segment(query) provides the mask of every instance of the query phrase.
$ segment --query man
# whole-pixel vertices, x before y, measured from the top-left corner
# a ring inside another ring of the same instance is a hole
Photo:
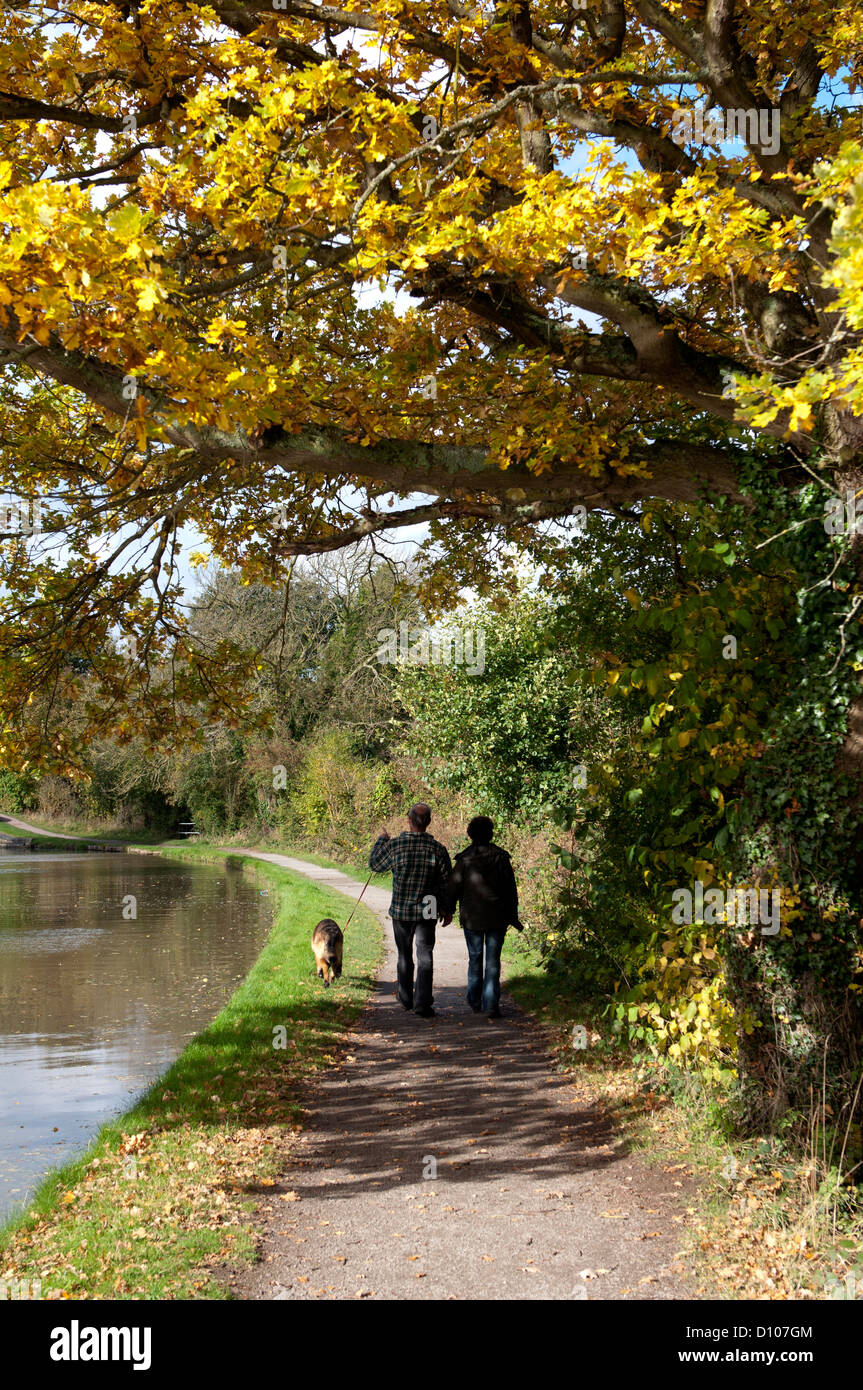
[[[475,1013],[484,1012],[490,1020],[500,1018],[500,959],[507,926],[513,924],[519,932],[523,929],[518,917],[518,901],[516,881],[508,853],[492,843],[494,827],[489,817],[477,816],[466,827],[471,845],[457,855],[450,883],[450,910],[460,903],[460,922],[463,928],[469,956],[467,1002]]]
[[[433,1017],[433,955],[436,921],[440,915],[445,926],[452,920],[452,913],[448,911],[449,881],[452,865],[447,849],[427,833],[432,811],[425,803],[417,803],[408,812],[408,830],[392,839],[385,828],[370,852],[369,865],[373,871],[393,871],[393,890],[390,911],[398,954],[398,997],[403,1007],[425,1018]],[[414,939],[416,943],[416,986],[414,990]]]

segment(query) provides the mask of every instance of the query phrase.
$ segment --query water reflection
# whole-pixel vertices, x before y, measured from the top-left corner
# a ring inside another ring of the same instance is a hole
[[[23,1205],[43,1172],[83,1148],[106,1118],[122,1109],[166,1068],[192,1037],[213,1018],[249,969],[266,938],[272,917],[271,899],[250,878],[226,867],[187,867],[154,857],[125,854],[4,854],[0,860],[0,1216]]]

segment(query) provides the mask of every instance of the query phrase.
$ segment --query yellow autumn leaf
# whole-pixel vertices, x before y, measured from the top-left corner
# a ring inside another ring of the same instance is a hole
[[[154,281],[147,281],[138,294],[137,307],[145,312],[152,310],[159,301],[160,296],[158,287]]]

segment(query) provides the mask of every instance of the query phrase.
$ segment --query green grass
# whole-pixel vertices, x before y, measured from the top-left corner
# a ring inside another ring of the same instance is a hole
[[[363,884],[369,875],[368,858],[371,847],[371,842],[354,856],[339,860],[322,856],[300,844],[285,843],[275,839],[267,842],[248,842],[248,847],[272,853],[281,853],[297,859],[305,860],[320,867],[337,870],[359,879]],[[387,873],[372,873],[370,880],[370,885],[385,888],[391,887],[391,875]],[[225,835],[222,840],[234,838],[236,843],[246,845],[246,840]],[[216,845],[218,841],[202,841],[196,842],[205,846]]]
[[[226,856],[269,884],[279,907],[271,933],[251,972],[222,1011],[131,1110],[105,1126],[85,1154],[44,1179],[27,1212],[0,1229],[0,1278],[41,1281],[42,1296],[78,1298],[219,1298],[227,1295],[204,1265],[254,1258],[254,1240],[249,1215],[255,1196],[272,1187],[302,1118],[302,1086],[315,1074],[339,1061],[349,1028],[371,990],[381,950],[380,922],[362,905],[356,912],[343,978],[328,991],[315,977],[309,941],[312,927],[322,916],[343,914],[345,899],[268,863]],[[208,863],[225,857],[204,846],[182,846],[165,851],[171,858]]]
[[[59,852],[72,852],[95,844],[153,845],[165,840],[164,834],[151,830],[126,831],[96,830],[90,830],[83,821],[44,821],[43,816],[36,820],[29,811],[0,810],[0,816],[13,816],[44,832],[39,834],[29,830],[21,830],[4,820],[0,820],[0,835],[12,835],[17,840],[32,840],[34,849],[55,849]],[[71,840],[65,840],[65,835],[71,835]],[[49,834],[52,829],[57,834]]]
[[[337,870],[358,878],[364,883],[369,876],[368,857],[371,846],[370,844],[362,854],[346,862],[323,857],[308,851],[303,847],[280,847],[280,851],[295,858],[307,860],[321,867]],[[371,873],[370,885],[386,888],[391,887],[392,878],[390,873]]]
[[[41,849],[75,849],[76,844],[101,843],[157,844],[165,839],[164,833],[152,831],[113,831],[103,828],[89,829],[85,822],[48,822],[30,812],[13,812],[0,809],[0,816],[13,816],[45,832],[41,835],[18,828],[0,819],[0,834],[33,839],[35,845]],[[72,836],[73,840],[65,840],[57,836]],[[57,835],[49,834],[53,830]]]
[[[16,837],[28,837],[32,835],[32,832],[26,831],[11,824],[5,821],[0,820],[0,833]],[[10,814],[0,812],[0,815]]]
[[[522,935],[509,931],[506,937],[503,954],[506,987],[520,1007],[537,1018],[546,1033],[551,1050],[559,1056],[561,1067],[567,1070],[577,1067],[603,1074],[611,1062],[615,1068],[632,1063],[630,1049],[609,1038],[608,1020],[602,1018],[608,1002],[604,996],[588,998],[574,985],[570,976],[563,970],[546,970],[538,947],[528,934]],[[587,1047],[575,1046],[573,1028],[580,1024],[587,1034]]]
[[[0,820],[0,836],[7,836],[19,839],[24,839],[32,842],[35,849],[61,849],[76,850],[81,842],[75,840],[65,841],[52,837],[35,834],[12,825],[5,821]]]

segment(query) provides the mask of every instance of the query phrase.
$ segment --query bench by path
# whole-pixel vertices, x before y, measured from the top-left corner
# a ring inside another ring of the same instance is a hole
[[[436,1018],[426,1021],[404,1011],[395,997],[395,951],[388,919],[389,891],[369,885],[362,900],[384,920],[388,951],[374,992],[351,1040],[344,1064],[311,1083],[305,1125],[280,1182],[260,1203],[261,1262],[252,1268],[223,1271],[235,1295],[245,1299],[671,1299],[693,1297],[676,1256],[683,1233],[683,1191],[674,1178],[627,1155],[599,1108],[580,1101],[571,1080],[552,1069],[535,1025],[504,992],[505,1018],[495,1023],[471,1012],[465,1003],[466,947],[458,927],[438,928],[434,958]],[[363,885],[346,874],[276,853],[239,849],[232,851],[271,861],[356,900]],[[345,971],[351,972],[350,926],[345,942]]]

